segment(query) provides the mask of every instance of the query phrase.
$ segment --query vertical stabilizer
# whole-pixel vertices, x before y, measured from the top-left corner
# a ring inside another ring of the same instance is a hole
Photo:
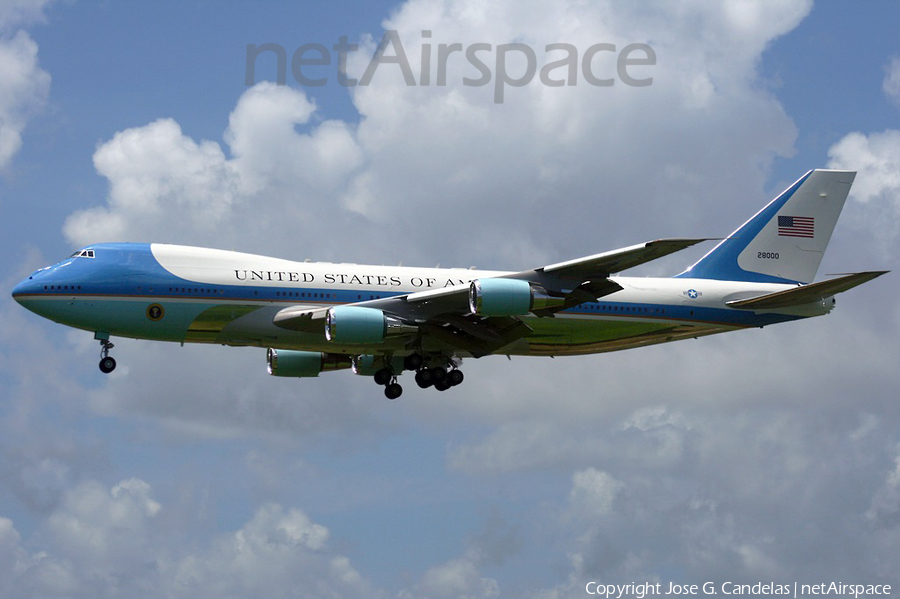
[[[852,171],[822,170],[817,169],[807,173],[687,270],[677,276],[682,277],[759,282],[810,283],[814,278],[856,174]]]

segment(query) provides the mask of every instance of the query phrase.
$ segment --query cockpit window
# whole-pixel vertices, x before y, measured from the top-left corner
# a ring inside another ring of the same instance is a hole
[[[71,258],[80,257],[93,258],[95,257],[93,249],[83,249],[75,252],[69,257]]]

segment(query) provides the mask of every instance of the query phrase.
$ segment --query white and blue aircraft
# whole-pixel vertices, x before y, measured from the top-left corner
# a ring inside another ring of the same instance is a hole
[[[13,298],[28,309],[58,323],[92,332],[101,345],[100,370],[109,374],[117,364],[109,354],[114,336],[185,343],[206,343],[267,348],[268,372],[274,376],[313,377],[324,371],[352,368],[356,374],[372,376],[391,400],[403,393],[396,379],[405,370],[415,371],[417,386],[445,390],[462,382],[461,359],[497,355],[559,356],[608,352],[823,315],[834,308],[834,295],[875,278],[887,271],[858,272],[812,283],[855,176],[853,171],[813,170],[803,176],[688,269],[672,278],[622,277],[616,273],[694,245],[707,239],[663,239],[519,272],[377,266],[299,262],[230,251],[151,243],[105,243],[87,246],[56,265],[40,269],[14,288]]]

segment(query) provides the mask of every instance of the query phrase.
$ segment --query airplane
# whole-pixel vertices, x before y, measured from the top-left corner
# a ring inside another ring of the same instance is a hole
[[[615,351],[825,315],[835,307],[834,296],[888,272],[863,271],[812,282],[855,177],[855,171],[810,170],[685,271],[670,278],[622,277],[620,272],[710,239],[661,239],[519,272],[300,262],[231,251],[154,243],[103,243],[86,246],[59,263],[38,270],[11,291],[16,301],[36,314],[65,325],[92,332],[101,345],[100,370],[106,374],[115,370],[112,337],[267,348],[268,373],[285,377],[314,377],[323,372],[345,369],[373,378],[390,400],[403,393],[397,376],[414,370],[417,386],[445,391],[463,382],[461,360],[491,355],[522,356],[564,356]]]

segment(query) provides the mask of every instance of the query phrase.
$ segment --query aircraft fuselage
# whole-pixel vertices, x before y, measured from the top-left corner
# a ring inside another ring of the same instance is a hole
[[[115,336],[185,343],[212,343],[235,346],[273,347],[355,355],[374,349],[363,345],[343,345],[327,340],[323,331],[303,332],[282,329],[273,323],[274,315],[287,306],[304,306],[312,309],[351,304],[429,290],[468,285],[474,280],[505,275],[502,271],[379,266],[291,261],[230,251],[159,244],[97,244],[55,265],[38,271],[14,289],[14,298],[29,310],[64,325]],[[825,314],[834,303],[825,301],[781,311],[752,311],[729,308],[725,302],[791,289],[795,285],[675,278],[611,277],[622,289],[596,301],[579,304],[556,313],[553,317],[520,316],[533,332],[492,353],[511,355],[571,355],[611,351]],[[404,351],[404,338],[379,343],[376,353]],[[425,350],[442,351],[440,340]]]

